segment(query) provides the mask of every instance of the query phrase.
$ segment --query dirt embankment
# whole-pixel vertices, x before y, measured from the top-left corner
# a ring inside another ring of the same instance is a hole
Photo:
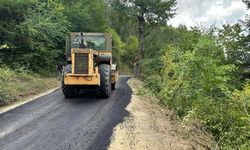
[[[148,150],[191,150],[195,149],[199,150],[206,149],[213,149],[214,142],[212,141],[210,136],[209,136],[204,133],[194,125],[189,125],[184,127],[175,119],[169,110],[160,106],[151,98],[147,96],[140,96],[136,95],[139,89],[143,86],[142,82],[135,79],[130,79],[129,84],[133,91],[132,99],[130,105],[126,108],[130,113],[130,117],[126,118],[124,122],[118,125],[114,130],[111,143],[108,150]]]

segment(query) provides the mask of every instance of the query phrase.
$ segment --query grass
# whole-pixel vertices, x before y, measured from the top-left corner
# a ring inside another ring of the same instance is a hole
[[[8,105],[17,101],[22,100],[32,95],[34,95],[45,91],[58,86],[59,84],[58,80],[54,77],[48,77],[40,76],[31,72],[25,71],[14,71],[7,68],[0,68],[0,106],[3,106]]]

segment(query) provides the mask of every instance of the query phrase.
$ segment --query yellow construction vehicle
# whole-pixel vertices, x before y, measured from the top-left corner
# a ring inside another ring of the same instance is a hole
[[[111,89],[115,89],[115,86],[118,79],[118,73],[116,65],[112,61],[112,46],[113,44],[111,35],[107,33],[91,33],[73,32],[70,37],[66,38],[66,57],[68,64],[63,68],[62,88],[63,94],[67,97],[73,97],[79,94],[80,91],[86,89],[92,89],[96,91],[99,96],[107,98],[111,96]]]

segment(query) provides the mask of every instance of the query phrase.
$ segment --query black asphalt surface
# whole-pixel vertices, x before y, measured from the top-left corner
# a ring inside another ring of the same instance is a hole
[[[130,102],[132,91],[127,84],[128,77],[121,77],[116,88],[109,99],[101,99],[89,94],[88,95],[84,94],[76,98],[70,99],[65,98],[60,89],[59,89],[52,93],[7,112],[0,115],[0,150],[54,150],[58,149],[73,150],[83,150],[87,149],[94,150],[102,150],[108,147],[112,133],[113,128],[119,123],[123,121],[124,117],[128,115],[128,113],[125,109]]]

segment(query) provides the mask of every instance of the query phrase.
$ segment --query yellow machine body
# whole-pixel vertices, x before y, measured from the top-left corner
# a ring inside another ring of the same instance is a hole
[[[100,75],[98,71],[98,67],[95,67],[93,61],[95,56],[99,55],[98,54],[96,51],[89,49],[72,49],[71,52],[72,68],[72,72],[65,75],[64,78],[64,83],[67,85],[93,85],[100,86]],[[88,56],[88,73],[86,74],[76,74],[75,71],[75,57],[76,53],[84,55],[86,55],[87,58]]]
[[[108,35],[110,34],[105,33],[103,34],[106,40],[106,50],[96,50],[88,48],[71,48],[71,52],[70,61],[72,65],[72,69],[70,73],[64,74],[64,83],[65,85],[80,86],[100,86],[101,82],[100,75],[97,63],[101,60],[98,60],[99,57],[104,55],[106,56],[107,55],[111,57],[112,58],[112,41],[111,36]],[[117,83],[118,77],[118,72],[116,69],[111,71],[111,83],[113,84]],[[78,73],[76,69],[77,68],[85,68],[84,73]],[[84,63],[78,63],[77,58],[79,58],[86,61],[84,65]],[[105,64],[109,64],[112,68],[112,59],[109,59],[111,60],[105,62]],[[77,34],[78,33],[71,33],[71,39],[74,39]],[[91,34],[95,35],[100,33],[86,33],[91,35]]]

